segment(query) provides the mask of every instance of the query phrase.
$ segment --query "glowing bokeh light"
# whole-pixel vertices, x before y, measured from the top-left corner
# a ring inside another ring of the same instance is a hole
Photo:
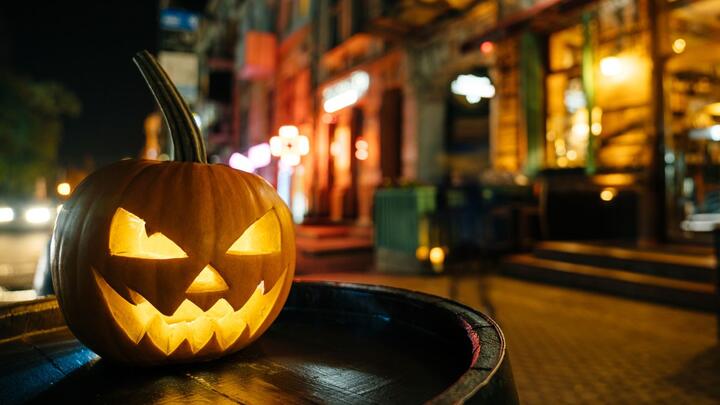
[[[255,168],[252,161],[246,156],[240,153],[236,152],[231,155],[228,163],[230,167],[239,170],[247,172],[253,172]]]
[[[682,53],[685,50],[686,46],[686,41],[682,38],[678,38],[673,41],[672,45],[672,49],[674,53],[678,54]]]
[[[262,143],[257,145],[250,147],[248,151],[248,157],[252,163],[255,169],[267,166],[271,163],[272,157],[270,144],[266,143]]]
[[[601,72],[604,76],[611,77],[618,76],[622,71],[622,63],[620,58],[613,56],[609,56],[604,58],[600,62],[600,68]]]
[[[494,45],[493,42],[489,41],[485,41],[481,43],[480,48],[481,52],[487,54],[491,53],[494,49]]]
[[[600,199],[606,202],[612,201],[615,197],[616,193],[614,189],[610,188],[605,188],[607,189],[603,189],[600,193]]]
[[[51,218],[51,214],[50,210],[46,207],[32,207],[25,211],[25,219],[28,223],[35,224],[44,224],[49,222]]]
[[[307,136],[299,134],[298,127],[287,125],[279,127],[278,135],[271,137],[269,147],[272,155],[280,158],[282,163],[289,166],[295,166],[299,164],[301,156],[307,155],[310,151],[309,140]]]
[[[62,182],[57,185],[57,193],[62,196],[66,196],[70,195],[71,191],[71,187],[70,184],[66,182]]]
[[[451,90],[453,94],[465,96],[466,100],[471,104],[475,104],[481,101],[482,98],[492,98],[495,94],[495,88],[488,77],[482,77],[469,74],[467,75],[458,75],[456,79],[451,82]]]
[[[328,87],[322,92],[323,102],[323,110],[329,113],[338,111],[346,107],[354,104],[369,90],[370,78],[367,72],[361,71],[357,71],[351,74],[349,78],[340,81]]]
[[[4,223],[13,221],[15,216],[14,211],[11,207],[0,207],[0,223]]]

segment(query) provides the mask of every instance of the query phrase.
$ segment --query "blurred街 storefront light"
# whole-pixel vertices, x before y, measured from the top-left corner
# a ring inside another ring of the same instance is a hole
[[[618,76],[622,71],[622,64],[621,60],[617,57],[613,56],[609,56],[604,58],[600,61],[600,67],[601,73],[605,76],[611,77]]]
[[[70,184],[66,182],[62,182],[57,185],[57,193],[62,196],[66,196],[70,195],[71,191],[71,187]]]
[[[678,54],[682,53],[685,49],[686,45],[686,41],[682,38],[678,38],[673,41],[672,46],[672,50],[677,54]]]

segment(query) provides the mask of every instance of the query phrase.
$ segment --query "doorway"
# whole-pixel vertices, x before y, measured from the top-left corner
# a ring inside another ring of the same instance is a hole
[[[395,182],[401,178],[402,174],[402,161],[401,154],[403,123],[403,97],[402,90],[398,88],[383,91],[382,102],[380,109],[380,160],[382,177],[384,181]]]

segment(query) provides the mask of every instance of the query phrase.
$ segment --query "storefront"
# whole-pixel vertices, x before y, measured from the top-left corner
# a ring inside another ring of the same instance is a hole
[[[498,102],[511,108],[502,108],[499,143],[509,145],[498,150],[495,145],[493,155],[510,167],[516,158],[526,174],[537,176],[550,192],[543,199],[543,223],[546,228],[582,228],[595,237],[622,238],[632,237],[647,241],[709,241],[709,231],[720,218],[720,48],[714,39],[720,36],[720,2],[709,0],[688,2],[639,0],[614,0],[556,10],[537,1],[537,13],[521,30],[498,41],[498,53],[513,54],[516,48],[518,62],[499,67]],[[598,233],[598,224],[573,220],[564,207],[552,213],[552,190],[556,190],[555,200],[578,198],[572,205],[587,204],[596,212],[613,209],[613,222],[633,224]],[[583,234],[546,232],[545,237],[560,238]],[[519,134],[517,143],[513,143],[515,131]],[[512,10],[501,2],[501,10]],[[515,154],[502,154],[506,148]]]
[[[663,62],[663,85],[665,93],[665,162],[668,229],[669,236],[675,240],[710,240],[708,233],[720,219],[720,45],[720,2],[709,0],[692,2],[668,2],[660,12],[659,17]]]
[[[315,210],[334,221],[348,221],[367,225],[372,222],[372,198],[375,188],[381,184],[383,178],[396,179],[401,175],[401,160],[403,125],[403,112],[402,69],[398,69],[402,62],[401,54],[393,51],[369,63],[358,65],[349,72],[327,81],[318,87],[319,110],[314,142],[314,159],[317,176],[313,178],[316,187]]]
[[[477,66],[455,74],[446,86],[444,146],[447,166],[447,180],[456,184],[479,184],[481,174],[491,168],[490,145],[491,133],[496,132],[492,124],[497,122],[491,114],[491,107],[494,103],[496,90],[487,67]],[[493,111],[497,116],[497,111]]]
[[[535,178],[540,195],[542,237],[552,239],[602,238],[607,239],[654,239],[659,232],[654,229],[657,198],[654,173],[657,105],[653,96],[652,9],[647,0],[617,0],[588,3],[577,2],[561,7],[550,1],[528,2],[518,9],[516,2],[500,1],[500,31],[491,30],[466,45],[466,49],[477,47],[489,39],[496,38],[496,63],[494,67],[498,112],[496,133],[491,138],[491,159],[496,170],[504,170]]]

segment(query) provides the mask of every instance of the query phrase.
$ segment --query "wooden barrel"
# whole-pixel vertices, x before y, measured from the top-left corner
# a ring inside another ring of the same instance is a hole
[[[502,332],[490,318],[467,307],[438,297],[391,288],[337,283],[296,282],[281,315],[261,339],[241,352],[216,361],[198,364],[146,369],[131,369],[103,361],[74,339],[65,327],[55,325],[57,306],[51,301],[40,302],[41,310],[12,308],[14,315],[4,317],[0,309],[0,330],[9,319],[15,326],[15,337],[4,334],[0,340],[0,403],[14,403],[32,400],[45,403],[59,398],[78,403],[146,403],[150,402],[265,403],[468,403],[516,404],[517,399]],[[48,322],[22,321],[23,316]]]

